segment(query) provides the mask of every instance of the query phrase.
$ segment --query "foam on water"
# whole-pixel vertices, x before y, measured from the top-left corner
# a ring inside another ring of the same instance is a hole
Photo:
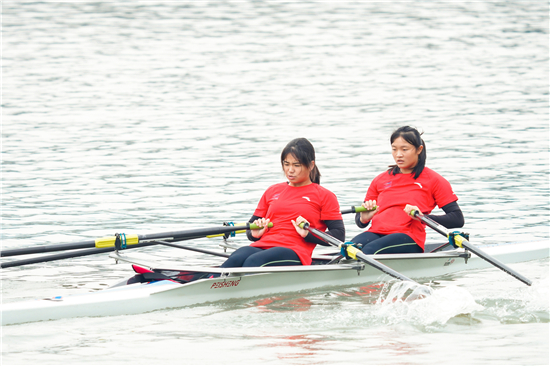
[[[392,324],[407,323],[420,326],[445,325],[451,318],[461,315],[468,314],[472,314],[477,311],[483,310],[483,306],[479,305],[471,294],[466,289],[455,286],[448,286],[435,289],[424,285],[420,285],[410,282],[399,282],[389,286],[388,290],[381,293],[376,303],[374,313],[379,317],[383,319],[385,323]]]

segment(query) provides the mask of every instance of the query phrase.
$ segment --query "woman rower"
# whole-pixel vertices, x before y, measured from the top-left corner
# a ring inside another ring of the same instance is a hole
[[[363,244],[362,251],[366,254],[417,253],[423,253],[426,236],[424,224],[419,220],[410,215],[415,210],[448,228],[460,228],[465,224],[462,212],[457,203],[458,198],[454,193],[449,182],[439,174],[425,166],[426,160],[426,146],[419,133],[415,128],[404,126],[394,131],[390,138],[392,153],[395,165],[391,165],[389,169],[375,178],[371,183],[362,206],[369,211],[356,214],[355,222],[361,229],[371,224],[369,229],[353,238],[351,242]],[[444,211],[445,215],[429,215],[436,205]]]
[[[284,173],[288,181],[270,186],[262,196],[250,221],[262,228],[257,230],[247,230],[247,237],[254,242],[249,246],[238,248],[220,267],[250,267],[273,266],[308,265],[312,263],[311,257],[313,250],[317,244],[327,244],[298,226],[301,222],[306,222],[318,229],[323,231],[328,228],[329,234],[343,241],[345,237],[345,230],[338,201],[334,193],[320,186],[320,173],[315,163],[315,151],[311,143],[306,138],[297,138],[288,143],[281,153],[281,162]],[[273,228],[268,228],[269,222],[273,222]]]

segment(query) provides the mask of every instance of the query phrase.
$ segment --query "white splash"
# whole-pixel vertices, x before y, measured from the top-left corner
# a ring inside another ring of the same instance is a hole
[[[386,291],[382,291],[376,303],[378,307],[377,315],[386,318],[388,323],[393,323],[406,322],[421,325],[444,325],[453,317],[463,314],[470,314],[476,311],[483,310],[483,306],[479,305],[468,291],[462,288],[455,286],[448,286],[436,289],[410,282],[399,282],[394,284]]]

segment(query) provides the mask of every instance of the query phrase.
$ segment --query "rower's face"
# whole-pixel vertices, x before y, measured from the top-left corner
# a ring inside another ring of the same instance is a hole
[[[397,137],[391,145],[392,149],[392,155],[396,164],[400,169],[403,174],[411,173],[413,168],[417,165],[419,155],[424,147],[421,145],[418,149],[413,145],[409,143],[401,137]]]
[[[299,162],[292,154],[288,154],[282,162],[283,168],[285,175],[288,180],[290,185],[297,187],[306,185],[311,183],[309,175],[310,171],[313,167],[314,162],[313,161],[310,169]]]

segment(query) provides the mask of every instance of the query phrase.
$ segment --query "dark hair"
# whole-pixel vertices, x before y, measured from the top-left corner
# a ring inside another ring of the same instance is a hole
[[[416,165],[412,171],[414,174],[414,179],[417,179],[422,172],[425,166],[426,162],[427,155],[426,150],[426,146],[421,136],[422,134],[418,132],[418,130],[412,127],[408,126],[404,126],[399,128],[393,132],[390,138],[391,145],[397,138],[401,137],[407,142],[412,145],[417,149],[423,146],[423,150],[421,152],[418,157],[418,161]],[[401,172],[397,165],[391,165],[387,173],[395,175]]]
[[[315,151],[313,146],[307,139],[303,138],[296,138],[288,143],[281,153],[281,163],[283,164],[284,159],[290,154],[302,165],[308,168],[315,159]],[[310,180],[314,183],[320,184],[320,179],[321,175],[318,169],[316,163],[314,167],[310,172],[309,175]]]

